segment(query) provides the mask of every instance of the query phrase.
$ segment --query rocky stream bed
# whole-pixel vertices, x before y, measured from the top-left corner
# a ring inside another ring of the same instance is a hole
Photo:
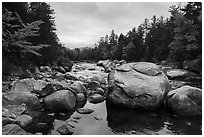
[[[95,63],[85,63],[87,62],[74,63],[70,72],[67,71],[61,67],[54,69],[47,66],[41,66],[35,73],[32,77],[21,79],[13,79],[9,81],[3,81],[2,106],[2,134],[7,135],[27,135],[31,134],[40,135],[110,135],[118,134],[155,135],[160,134],[164,135],[168,134],[175,135],[198,135],[202,134],[202,79],[201,74],[197,74],[186,70],[179,69],[175,69],[146,62],[128,63],[124,61],[116,62],[106,60]],[[5,88],[3,86],[10,84]]]

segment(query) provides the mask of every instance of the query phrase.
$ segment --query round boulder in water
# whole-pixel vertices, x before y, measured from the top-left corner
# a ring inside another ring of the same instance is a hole
[[[68,90],[60,90],[56,92],[45,97],[43,101],[46,109],[52,111],[62,111],[60,112],[67,111],[73,111],[74,107],[75,109],[76,103],[76,99],[75,94]]]
[[[109,90],[107,96],[107,101],[110,103],[121,107],[122,106],[128,108],[140,109],[145,110],[153,110],[159,108],[162,103],[163,103],[164,97],[168,92],[170,86],[168,78],[166,76],[157,65],[152,63],[146,62],[138,62],[136,63],[130,63],[124,64],[115,68],[115,70],[110,73],[108,78],[108,82]]]
[[[185,116],[190,116],[201,115],[202,113],[202,90],[198,88],[189,86],[186,85],[186,86],[181,87],[171,91],[167,94],[167,103],[169,108],[174,112],[180,115]]]

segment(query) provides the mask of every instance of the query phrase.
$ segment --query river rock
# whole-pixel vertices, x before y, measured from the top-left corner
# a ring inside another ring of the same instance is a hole
[[[101,95],[104,96],[105,92],[102,88],[97,88],[96,91],[96,93]]]
[[[73,128],[72,128],[68,125],[64,125],[60,126],[57,130],[60,134],[65,135],[72,135],[74,132]]]
[[[15,124],[9,124],[3,127],[2,128],[2,135],[31,135],[31,134],[27,132],[19,126]]]
[[[80,102],[78,103],[83,102],[86,100],[86,99],[84,94],[82,93],[78,93],[77,95],[76,93],[76,98],[77,102]]]
[[[88,99],[90,103],[94,103],[95,104],[100,103],[104,101],[104,97],[102,95],[98,94],[93,94],[95,95],[90,96]]]
[[[51,74],[52,73],[52,69],[48,66],[41,66],[40,68],[40,72],[46,72],[47,74],[47,72]]]
[[[48,85],[48,82],[47,82],[43,80],[36,80],[34,84],[34,85],[33,89],[34,87],[33,91],[40,91]]]
[[[76,111],[81,114],[90,114],[94,112],[94,110],[87,108],[78,108]]]
[[[97,81],[101,84],[107,84],[107,83],[104,76],[96,75],[92,77],[91,80],[92,81]]]
[[[152,63],[146,62],[139,62],[135,63],[128,63],[115,68],[115,70],[109,74],[108,81],[109,86],[109,90],[107,96],[107,101],[112,104],[119,106],[122,106],[127,108],[131,108],[147,110],[153,110],[158,108],[163,103],[164,97],[168,92],[170,87],[168,78],[166,76],[160,69],[158,66]]]
[[[66,72],[65,77],[67,79],[77,81],[78,79],[74,74],[70,72]]]
[[[2,102],[4,106],[9,105],[9,104],[12,105],[20,105],[24,103],[25,103],[28,108],[28,109],[33,110],[39,110],[41,109],[41,105],[40,102],[37,97],[33,94],[25,92],[13,92],[9,93],[3,94]]]
[[[45,97],[43,101],[44,104],[46,109],[52,111],[62,111],[60,112],[67,111],[73,111],[73,110],[76,105],[76,99],[75,94],[68,90],[60,90],[56,92]]]
[[[64,74],[65,72],[66,74],[66,70],[61,66],[59,67],[58,67],[57,71],[59,71],[59,72]]]
[[[32,123],[32,119],[33,120],[31,116],[23,114],[23,115],[18,116],[16,119],[19,126],[23,128],[28,126],[28,125]]]
[[[12,86],[11,91],[12,92],[29,92],[33,91],[35,83],[36,83],[36,80],[33,78],[25,78],[27,79],[22,79],[18,81]]]
[[[174,112],[180,115],[185,116],[190,116],[201,115],[202,113],[202,90],[198,88],[194,87],[192,87],[187,85],[182,87],[181,87],[171,91],[167,94],[167,103],[169,108]]]
[[[83,82],[79,81],[75,81],[70,87],[71,88],[75,91],[76,95],[77,93],[81,93],[86,94],[87,91],[84,85],[83,86]]]
[[[70,91],[71,82],[69,82],[66,80],[59,81],[55,79],[53,80],[52,81],[51,79],[50,84],[54,86],[55,90],[64,90],[69,89]]]
[[[39,93],[40,97],[44,97],[51,94],[55,92],[55,89],[53,85],[51,84],[49,84],[45,86]]]
[[[177,69],[171,69],[166,71],[168,72],[166,74],[169,79],[182,79],[183,77],[183,79],[188,75],[188,71],[187,70]]]
[[[20,104],[22,105],[7,105],[2,107],[2,117],[9,118],[14,118],[14,119],[19,116],[26,111],[26,105],[24,104]]]
[[[97,81],[90,81],[92,82],[88,83],[87,87],[88,89],[96,91],[95,90],[100,87],[100,83]]]
[[[58,72],[54,75],[53,79],[58,79],[56,80],[60,81],[65,79],[65,74]]]

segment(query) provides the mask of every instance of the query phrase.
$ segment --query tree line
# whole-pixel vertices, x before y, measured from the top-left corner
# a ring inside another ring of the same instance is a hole
[[[137,27],[132,28],[127,34],[123,34],[117,35],[114,30],[99,39],[98,43],[93,47],[80,48],[70,49],[64,46],[59,40],[56,33],[56,29],[55,20],[53,16],[54,12],[50,5],[44,2],[2,2],[2,63],[3,73],[8,71],[13,66],[18,66],[25,67],[31,64],[35,65],[56,64],[59,60],[68,59],[76,61],[84,60],[97,61],[103,59],[120,60],[124,59],[129,62],[134,61],[142,61],[159,62],[163,60],[167,60],[181,62],[181,63],[186,60],[202,59],[202,2],[189,2],[182,8],[179,6],[171,6],[169,9],[171,16],[165,19],[162,16],[158,17],[154,16],[150,19],[146,19]]]
[[[73,50],[68,50],[69,57],[73,60],[92,60],[109,59],[113,60],[115,59],[119,60],[124,59],[129,62],[134,61],[142,61],[159,62],[163,60],[176,61],[181,63],[186,60],[202,59],[202,2],[189,2],[182,8],[179,6],[174,5],[169,8],[169,12],[171,13],[171,17],[164,19],[162,16],[158,17],[154,16],[150,19],[145,19],[137,28],[135,27],[124,35],[124,34],[117,35],[113,29],[108,36],[106,35],[100,38],[93,48],[88,47],[81,49],[77,48]]]

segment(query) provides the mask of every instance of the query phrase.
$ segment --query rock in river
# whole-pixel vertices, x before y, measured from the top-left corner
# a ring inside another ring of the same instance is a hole
[[[102,95],[98,94],[95,94],[93,95],[88,98],[89,102],[94,103],[95,104],[100,103],[104,101],[104,97]]]
[[[90,114],[94,112],[94,110],[87,108],[80,108],[76,110],[78,113],[83,114]]]
[[[15,124],[11,124],[7,125],[3,127],[2,128],[2,135],[31,135],[31,134],[27,132],[19,126]]]
[[[46,109],[52,111],[72,111],[76,105],[76,99],[75,94],[68,90],[60,90],[56,92],[45,97],[43,101]]]
[[[129,63],[116,67],[114,71],[110,73],[108,79],[109,89],[107,97],[107,101],[111,103],[116,105],[121,106],[128,108],[131,108],[147,110],[153,110],[158,108],[163,103],[164,97],[168,92],[169,90],[169,81],[165,74],[162,72],[158,66],[152,63],[146,62],[138,62],[136,63]]]
[[[12,105],[12,104],[15,105],[22,105],[20,104],[25,103],[26,105],[27,107],[28,105],[28,109],[33,110],[37,110],[41,109],[41,105],[40,102],[37,97],[33,94],[25,92],[15,92],[13,93],[14,92],[10,93],[3,94],[2,102],[4,106],[9,105],[9,104]]]
[[[79,81],[75,81],[70,87],[71,88],[75,91],[76,95],[78,93],[82,93],[86,94],[87,91],[84,85],[83,86],[83,82]]]
[[[23,114],[24,115],[18,116],[16,120],[17,120],[17,124],[21,127],[23,128],[28,126],[28,125],[32,123],[32,119],[33,120],[31,116]]]
[[[169,69],[171,70],[167,70],[167,74],[166,74],[169,79],[180,79],[184,78],[188,75],[188,71],[187,70],[177,69]]]
[[[201,89],[189,86],[186,85],[186,86],[181,87],[177,89],[173,90],[168,93],[166,99],[167,97],[167,103],[169,108],[174,112],[180,115],[184,116],[188,116],[201,115],[202,113],[202,91]]]
[[[61,134],[64,135],[71,135],[75,132],[74,131],[69,125],[63,125],[61,126],[56,130]]]

